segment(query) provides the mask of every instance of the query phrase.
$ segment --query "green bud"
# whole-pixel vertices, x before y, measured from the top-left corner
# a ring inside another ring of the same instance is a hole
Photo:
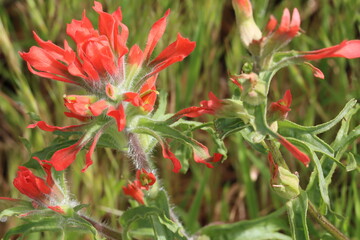
[[[280,166],[279,165],[277,174],[275,178],[276,179],[271,180],[273,181],[272,186],[273,190],[281,197],[287,199],[292,199],[298,196],[300,193],[299,178],[288,170]]]

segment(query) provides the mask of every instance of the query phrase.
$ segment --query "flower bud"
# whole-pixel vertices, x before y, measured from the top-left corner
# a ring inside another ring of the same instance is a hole
[[[274,191],[281,197],[287,199],[292,199],[299,195],[300,194],[299,177],[292,173],[287,169],[281,166],[278,166],[275,162],[273,158],[271,153],[268,154],[268,159],[270,167],[270,171],[272,175],[271,181],[271,185]]]
[[[275,192],[281,197],[287,199],[292,199],[296,197],[300,194],[299,179],[296,175],[292,173],[288,170],[282,167],[278,167],[278,174],[276,179],[273,180],[276,181],[272,183],[272,187]]]
[[[255,40],[259,40],[262,38],[262,34],[259,28],[254,21],[252,12],[252,8],[251,4],[249,0],[233,0],[233,5],[236,15],[237,23],[240,31],[240,35],[241,39],[246,47],[250,47],[248,46]]]

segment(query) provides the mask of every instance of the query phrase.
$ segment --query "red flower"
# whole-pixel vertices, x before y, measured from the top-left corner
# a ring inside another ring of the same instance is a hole
[[[325,58],[340,57],[341,57],[349,59],[359,58],[360,56],[360,40],[352,40],[348,41],[344,41],[341,43],[337,45],[330,47],[317,50],[304,52],[299,52],[302,54],[298,57],[301,57],[307,60],[317,60]]]
[[[141,204],[144,204],[144,194],[140,188],[140,187],[137,182],[138,181],[134,181],[136,182],[130,183],[125,187],[123,187],[124,194],[130,196],[135,199],[135,200]]]
[[[285,118],[287,117],[288,113],[291,109],[290,108],[292,100],[291,90],[287,90],[284,95],[282,99],[278,100],[277,102],[273,102],[270,104],[269,113],[272,114],[277,115],[284,119]]]
[[[40,204],[60,213],[63,213],[63,210],[58,206],[51,206],[56,202],[62,201],[63,197],[61,193],[55,184],[52,176],[51,169],[51,165],[47,164],[35,157],[34,157],[41,165],[47,175],[45,179],[35,176],[31,170],[23,166],[18,167],[17,175],[13,182],[14,186],[23,194],[34,200],[37,203],[34,205]]]
[[[140,187],[145,189],[148,190],[149,190],[150,186],[151,186],[156,182],[156,178],[154,174],[152,173],[147,172],[145,169],[140,169],[142,170],[137,170],[136,174],[136,178]]]

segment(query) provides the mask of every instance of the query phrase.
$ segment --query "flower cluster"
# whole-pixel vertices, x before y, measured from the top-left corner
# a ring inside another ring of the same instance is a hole
[[[166,23],[170,10],[166,11],[163,17],[154,23],[149,33],[144,51],[136,43],[128,50],[127,41],[129,30],[122,22],[122,12],[119,8],[111,14],[103,11],[101,3],[95,1],[93,9],[99,14],[99,28],[95,29],[93,25],[84,12],[81,20],[73,20],[67,27],[66,32],[76,44],[76,50],[72,49],[65,39],[63,49],[49,41],[44,41],[34,32],[34,37],[39,45],[31,47],[29,52],[21,52],[20,56],[27,62],[28,69],[33,73],[39,76],[80,86],[89,91],[90,95],[64,95],[64,104],[67,109],[65,113],[66,117],[79,119],[84,124],[59,127],[50,125],[42,121],[29,125],[28,128],[38,127],[45,131],[66,131],[70,132],[79,131],[85,131],[84,135],[73,145],[56,151],[48,162],[58,171],[66,169],[75,159],[79,151],[87,147],[85,171],[92,163],[92,155],[102,134],[115,123],[119,132],[123,131],[127,126],[126,122],[132,122],[135,116],[148,115],[153,111],[157,96],[156,82],[159,72],[174,63],[181,61],[191,53],[195,47],[195,43],[178,34],[177,39],[163,50],[157,57],[151,58],[152,54],[166,28]]]

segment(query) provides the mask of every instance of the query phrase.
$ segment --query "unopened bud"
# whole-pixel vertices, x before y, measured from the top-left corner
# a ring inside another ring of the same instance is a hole
[[[245,122],[243,123],[248,123],[250,121],[250,117],[251,117],[246,110],[243,105],[243,102],[238,100],[230,99],[226,99],[222,100],[222,107],[216,112],[216,116],[218,117],[235,118],[239,118],[243,120]]]
[[[251,4],[249,0],[233,0],[233,5],[236,15],[237,23],[239,27],[241,39],[247,48],[254,40],[259,40],[262,38],[262,34],[259,28],[256,24],[253,18],[252,9],[252,8]]]
[[[292,199],[296,197],[300,194],[299,179],[296,175],[292,173],[288,170],[280,166],[279,166],[277,170],[277,174],[273,180],[272,178],[272,187],[275,192],[281,197],[287,199]]]

